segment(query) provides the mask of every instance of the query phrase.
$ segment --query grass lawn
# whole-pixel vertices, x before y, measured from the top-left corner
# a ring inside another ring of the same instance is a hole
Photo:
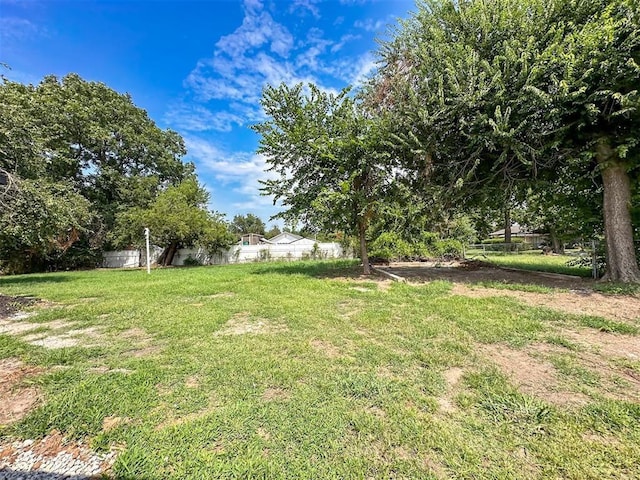
[[[435,281],[421,286],[360,280],[351,262],[305,263],[271,263],[156,270],[149,276],[143,271],[98,271],[58,273],[0,278],[0,294],[37,296],[51,303],[47,308],[31,307],[37,313],[25,321],[38,323],[45,334],[52,326],[84,336],[83,345],[52,349],[26,343],[25,336],[0,334],[0,358],[16,358],[44,369],[34,380],[45,400],[22,421],[0,428],[3,439],[40,438],[55,429],[70,438],[83,439],[97,450],[119,445],[121,450],[112,471],[117,478],[315,478],[319,479],[410,478],[640,478],[640,403],[627,392],[637,387],[617,373],[616,367],[640,377],[640,361],[593,368],[597,352],[588,354],[566,332],[586,329],[596,335],[604,321],[623,341],[638,342],[638,326],[529,307],[505,297],[473,298],[451,294],[451,283]],[[557,373],[518,389],[504,363],[546,365]]]
[[[590,267],[570,266],[567,265],[568,262],[577,258],[576,256],[566,255],[543,255],[539,252],[533,253],[507,254],[492,252],[487,252],[483,255],[475,255],[476,258],[501,266],[520,269],[565,274],[579,276],[589,278],[593,275]],[[468,254],[468,258],[474,255]]]

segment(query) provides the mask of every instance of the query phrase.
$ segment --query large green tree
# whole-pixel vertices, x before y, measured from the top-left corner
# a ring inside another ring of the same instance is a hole
[[[69,249],[88,228],[94,215],[88,201],[67,184],[33,180],[21,180],[0,170],[5,180],[0,192],[0,267],[3,271],[11,273],[22,273],[42,269],[49,265],[54,266],[62,255]]]
[[[342,231],[359,236],[360,252],[365,275],[370,273],[367,249],[367,230],[390,179],[387,172],[388,156],[380,141],[382,127],[363,109],[361,104],[345,91],[337,95],[322,91],[313,85],[309,85],[307,94],[302,84],[291,87],[284,84],[278,87],[269,86],[263,91],[262,105],[269,120],[253,127],[261,135],[259,153],[265,155],[269,170],[277,173],[277,178],[263,182],[263,193],[274,197],[274,202],[279,200],[286,210],[275,216],[291,222],[300,222],[303,227],[328,231]]]
[[[72,192],[91,203],[92,225],[79,231],[78,243],[92,246],[96,251],[105,246],[107,235],[113,228],[116,216],[130,208],[147,206],[154,200],[158,192],[169,185],[178,183],[193,172],[193,165],[182,163],[181,158],[185,153],[183,141],[176,132],[159,129],[143,110],[135,106],[130,96],[118,93],[101,83],[85,81],[77,75],[71,74],[61,79],[49,75],[39,85],[25,85],[4,79],[0,87],[0,167],[14,178],[43,185],[42,192]],[[31,262],[36,266],[42,262]]]
[[[604,220],[608,251],[607,279],[639,282],[640,275],[633,251],[628,172],[638,165],[638,61],[638,3],[630,0],[493,0],[473,1],[436,0],[419,2],[417,13],[401,25],[394,39],[381,48],[384,65],[372,91],[373,103],[393,116],[398,142],[412,153],[413,161],[406,166],[439,185],[449,185],[471,204],[483,201],[502,202],[505,208],[540,179],[547,181],[562,170],[561,181],[576,182],[598,169],[604,192]]]

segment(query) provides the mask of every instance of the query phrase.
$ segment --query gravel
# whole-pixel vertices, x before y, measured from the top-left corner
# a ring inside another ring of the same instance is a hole
[[[67,442],[59,433],[54,433],[40,440],[32,440],[16,441],[10,444],[0,445],[0,480],[64,480],[82,480],[92,478],[104,478],[115,460],[116,452],[96,453],[80,442]]]

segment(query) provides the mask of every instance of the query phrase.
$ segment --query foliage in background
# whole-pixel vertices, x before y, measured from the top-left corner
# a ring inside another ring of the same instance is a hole
[[[229,225],[230,232],[239,236],[245,234],[252,234],[265,235],[265,223],[256,215],[250,213],[246,215],[235,215],[232,221]]]
[[[371,256],[390,261],[410,261],[432,259],[446,259],[461,258],[465,247],[461,241],[454,239],[441,239],[437,234],[426,232],[416,238],[410,239],[406,239],[396,232],[384,232],[371,242]]]
[[[44,269],[49,264],[55,264],[82,235],[86,232],[94,217],[89,201],[75,191],[71,186],[61,183],[51,183],[39,180],[19,180],[11,194],[2,198],[0,214],[0,269],[8,273],[21,273]]]
[[[85,260],[92,267],[97,253],[109,245],[107,239],[114,226],[116,216],[131,208],[144,208],[153,202],[158,192],[170,185],[178,183],[193,171],[193,165],[180,161],[186,150],[182,138],[173,131],[159,129],[143,110],[134,105],[130,96],[118,93],[101,83],[85,81],[76,74],[70,74],[61,79],[49,75],[38,85],[25,85],[4,79],[0,87],[0,168],[20,181],[24,188],[13,192],[14,212],[1,211],[3,222],[15,222],[11,227],[3,229],[3,245],[0,259],[13,265],[12,270],[39,270],[61,266],[80,267]],[[66,237],[65,248],[55,247],[56,239]]]

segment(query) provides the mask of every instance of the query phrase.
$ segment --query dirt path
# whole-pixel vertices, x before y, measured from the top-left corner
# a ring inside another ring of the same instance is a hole
[[[477,298],[504,296],[515,298],[530,306],[538,306],[547,307],[573,314],[592,315],[634,324],[640,324],[640,298],[633,296],[620,296],[604,295],[596,292],[583,290],[566,292],[538,293],[479,287],[473,287],[463,284],[455,284],[452,290],[453,294]]]
[[[593,291],[594,281],[587,279],[574,278],[569,276],[541,274],[533,272],[506,270],[485,265],[457,263],[443,264],[437,266],[430,264],[392,264],[388,271],[406,279],[413,284],[438,280],[446,280],[454,283],[453,294],[479,298],[501,296],[513,297],[528,305],[546,307],[569,313],[599,316],[609,319],[640,325],[640,296],[604,295]],[[548,293],[537,293],[484,287],[478,284],[483,282],[503,282],[509,284],[532,284],[552,288],[568,290]]]

